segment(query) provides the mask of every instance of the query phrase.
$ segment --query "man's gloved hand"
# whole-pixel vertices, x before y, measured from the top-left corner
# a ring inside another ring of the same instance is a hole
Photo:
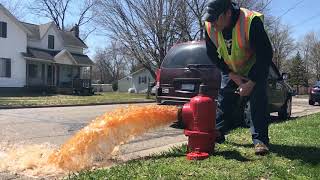
[[[240,87],[240,85],[244,83],[244,82],[248,82],[249,80],[249,79],[235,73],[231,72],[229,74],[229,78],[233,81]]]
[[[248,81],[247,82],[240,85],[238,89],[239,89],[239,95],[242,96],[249,96],[251,93],[255,85],[255,82],[254,82],[250,80]]]

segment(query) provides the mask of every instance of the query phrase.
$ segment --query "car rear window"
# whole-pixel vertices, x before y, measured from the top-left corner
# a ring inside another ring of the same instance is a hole
[[[162,67],[167,68],[184,68],[189,64],[213,64],[207,55],[206,48],[205,44],[184,44],[186,45],[182,45],[175,47],[174,47],[169,51],[162,64]]]
[[[320,87],[320,81],[317,81],[314,86]]]

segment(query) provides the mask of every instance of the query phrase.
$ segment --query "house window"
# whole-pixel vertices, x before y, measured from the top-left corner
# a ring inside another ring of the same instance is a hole
[[[139,84],[146,84],[146,76],[142,76],[144,77],[139,77]]]
[[[139,78],[139,84],[146,84],[147,83],[146,80],[147,80],[146,76],[141,77],[140,75]]]
[[[6,77],[10,78],[11,76],[11,59],[1,58],[0,59],[0,77]]]
[[[48,35],[48,49],[54,49],[54,36],[52,35]]]
[[[7,23],[5,22],[1,22],[0,20],[0,37],[5,38],[7,38]]]

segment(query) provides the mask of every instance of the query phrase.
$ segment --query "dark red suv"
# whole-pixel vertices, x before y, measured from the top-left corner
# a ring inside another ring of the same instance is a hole
[[[220,87],[220,72],[216,66],[212,63],[207,55],[206,51],[206,47],[204,42],[190,42],[176,45],[170,50],[163,61],[160,69],[156,73],[157,76],[156,95],[157,102],[160,104],[182,104],[188,101],[198,93],[200,84],[205,82],[208,86],[209,90],[208,89],[209,94],[213,97],[217,97],[217,94]]]

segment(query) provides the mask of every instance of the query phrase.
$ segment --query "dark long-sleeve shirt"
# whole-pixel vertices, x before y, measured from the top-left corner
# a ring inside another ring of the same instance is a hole
[[[255,17],[252,21],[250,30],[249,35],[249,42],[251,49],[255,52],[256,56],[256,62],[253,66],[249,72],[248,77],[251,80],[255,82],[259,81],[261,79],[266,79],[268,75],[268,70],[272,60],[273,53],[271,44],[267,34],[264,28],[263,23],[259,17]],[[224,61],[222,57],[220,59],[218,56],[217,49],[209,37],[209,36],[206,32],[206,36],[207,52],[209,57],[217,66],[223,73],[227,74],[232,71]],[[232,24],[230,28],[226,29],[222,32],[225,40],[230,42],[232,39],[232,30],[235,25],[237,21],[239,16],[240,10],[235,4],[232,9]],[[231,53],[231,46],[227,47],[230,55]]]

